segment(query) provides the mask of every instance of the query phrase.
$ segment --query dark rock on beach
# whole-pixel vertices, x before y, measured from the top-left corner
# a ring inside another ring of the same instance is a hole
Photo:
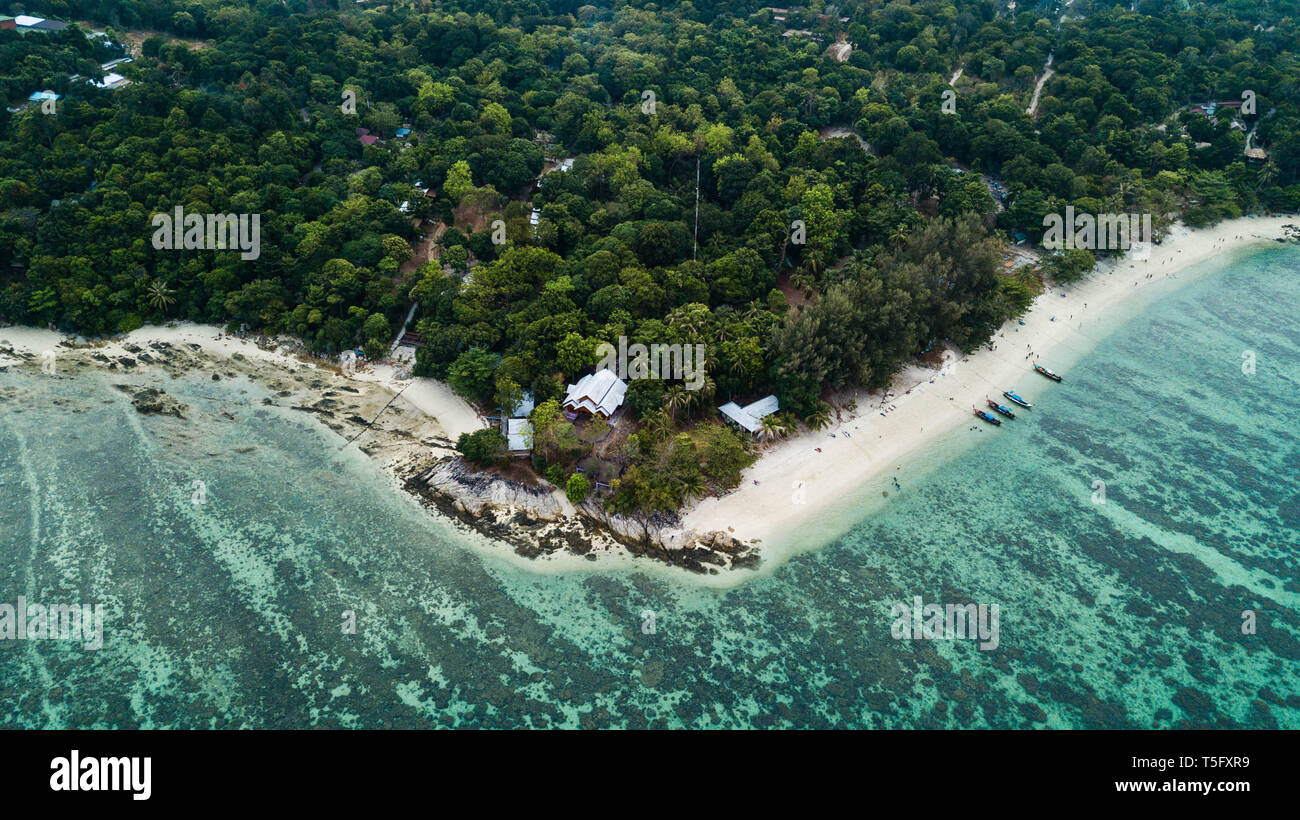
[[[124,384],[117,384],[115,388],[131,396],[132,404],[138,412],[148,415],[166,415],[184,419],[184,412],[188,407],[163,391],[153,387],[140,387]]]

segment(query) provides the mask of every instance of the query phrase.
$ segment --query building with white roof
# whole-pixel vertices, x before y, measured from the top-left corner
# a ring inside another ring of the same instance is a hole
[[[581,412],[607,419],[616,411],[623,401],[627,390],[627,383],[620,379],[611,370],[603,369],[583,377],[576,385],[568,385],[563,405],[564,408],[576,412]]]
[[[753,435],[761,428],[761,419],[779,410],[779,399],[774,395],[769,395],[742,408],[733,402],[729,402],[718,409],[726,419]]]
[[[529,390],[522,391],[520,400],[514,407],[509,409],[508,417],[526,417],[531,414],[535,406],[535,401],[533,395]]]
[[[109,73],[100,81],[93,81],[91,84],[100,89],[113,90],[125,86],[131,82],[122,75],[117,73]]]
[[[508,420],[506,434],[508,451],[515,455],[525,455],[532,449],[534,426],[525,418],[512,418]]]
[[[503,414],[500,419],[502,434],[506,436],[508,445],[507,449],[513,456],[525,456],[532,450],[534,428],[527,417],[534,409],[535,403],[532,393],[524,390],[521,397],[513,408],[503,408]]]
[[[24,33],[31,31],[61,31],[68,27],[67,22],[28,15],[17,15],[12,18],[19,32]]]

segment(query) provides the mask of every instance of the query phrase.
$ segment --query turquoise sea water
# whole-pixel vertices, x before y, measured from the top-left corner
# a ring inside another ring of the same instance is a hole
[[[260,387],[222,403],[204,374],[158,383],[191,405],[190,420],[138,416],[108,379],[0,372],[0,602],[99,603],[106,608],[103,649],[57,641],[0,641],[0,725],[34,727],[389,727],[471,726],[762,727],[1300,727],[1300,248],[1271,247],[1220,262],[1224,268],[1165,296],[1069,364],[1064,385],[1025,378],[1037,408],[996,431],[958,430],[946,459],[901,470],[902,492],[874,485],[856,496],[876,499],[836,528],[846,532],[730,590],[709,589],[679,572],[655,568],[542,574],[418,509],[362,457],[308,418],[261,405]],[[999,646],[983,652],[971,641],[896,640],[890,607],[916,596],[928,602],[999,605]],[[1241,372],[1246,350],[1255,352],[1255,374]],[[1254,613],[1255,634],[1242,634],[1246,610]],[[344,631],[345,610],[356,614],[356,634]],[[1105,503],[1095,503],[1095,481],[1105,481]]]

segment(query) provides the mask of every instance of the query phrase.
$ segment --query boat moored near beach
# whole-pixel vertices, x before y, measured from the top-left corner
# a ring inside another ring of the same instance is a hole
[[[1013,391],[1008,390],[1003,392],[1004,396],[1016,404],[1026,408],[1033,408],[1032,404],[1028,402]]]
[[[990,414],[977,408],[973,408],[974,413],[976,416],[989,423],[996,426],[1001,426],[1002,421]]]
[[[1015,414],[1011,409],[992,400],[986,397],[986,401],[989,407],[1005,417],[1013,419],[1015,418]]]
[[[1034,370],[1043,375],[1057,382],[1062,382],[1062,377],[1051,370],[1038,364],[1034,365]]]

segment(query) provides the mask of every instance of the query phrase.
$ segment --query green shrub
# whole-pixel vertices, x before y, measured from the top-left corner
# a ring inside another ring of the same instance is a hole
[[[496,428],[486,428],[469,433],[462,433],[457,442],[456,448],[467,460],[480,465],[485,466],[505,462],[506,438]]]
[[[590,482],[585,476],[579,473],[575,473],[569,477],[566,487],[566,494],[569,500],[576,505],[582,502],[586,497],[590,490]]]

